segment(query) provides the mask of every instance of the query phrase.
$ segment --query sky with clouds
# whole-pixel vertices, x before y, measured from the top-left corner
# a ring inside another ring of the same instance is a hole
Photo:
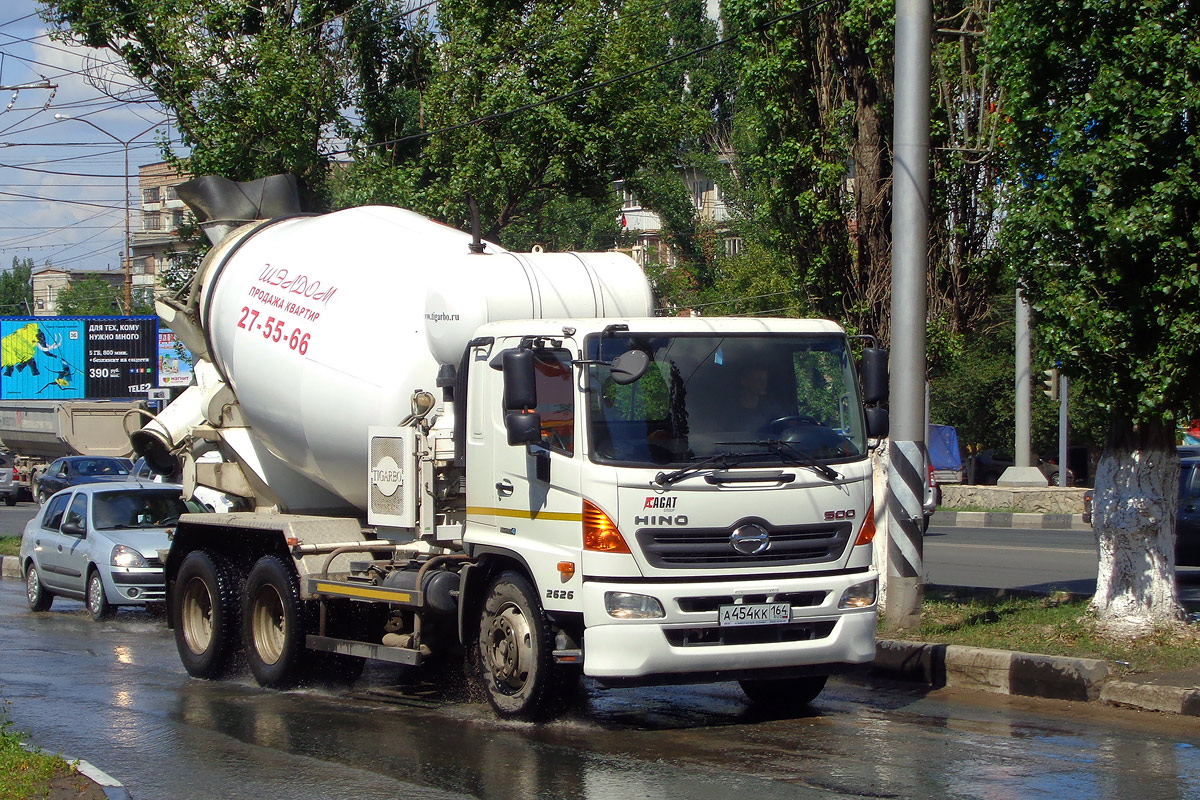
[[[0,5],[0,143],[0,268],[9,269],[14,257],[71,269],[120,269],[125,229],[125,149],[129,149],[131,230],[138,230],[137,167],[162,160],[156,138],[174,134],[161,109],[141,88],[106,64],[110,59],[102,52],[69,46],[50,38],[47,25],[37,16],[37,0],[4,0]],[[15,313],[1,308],[0,315]]]

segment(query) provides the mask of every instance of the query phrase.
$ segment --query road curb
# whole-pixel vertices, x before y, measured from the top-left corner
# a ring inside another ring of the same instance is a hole
[[[1091,526],[1083,522],[1083,514],[1048,513],[959,511],[938,509],[931,518],[930,525],[944,527],[986,527],[1009,528],[1092,531]]]
[[[108,800],[132,800],[130,793],[121,783],[89,762],[60,753],[56,756],[65,761],[78,773],[93,783],[100,787]],[[49,754],[48,751],[23,741],[20,746],[31,752]]]
[[[14,578],[19,579],[21,575],[18,558],[14,556],[4,556],[0,558],[0,577],[7,578]]]
[[[1011,695],[1083,702],[1095,702],[1200,717],[1200,688],[1162,685],[1112,679],[1107,663],[1102,660],[1056,656],[902,640],[877,640],[876,658],[871,673],[936,686],[960,687]]]

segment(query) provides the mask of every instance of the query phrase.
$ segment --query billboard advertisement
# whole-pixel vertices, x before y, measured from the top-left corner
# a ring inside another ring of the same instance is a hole
[[[0,317],[0,399],[29,400],[136,398],[145,396],[145,391],[158,386],[158,337],[157,318],[149,316],[133,317]]]
[[[193,377],[191,353],[170,330],[160,328],[158,332],[158,387],[186,387],[191,384]]]

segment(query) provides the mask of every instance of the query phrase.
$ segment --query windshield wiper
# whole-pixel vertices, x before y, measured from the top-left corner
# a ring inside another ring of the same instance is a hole
[[[797,464],[811,469],[830,481],[837,480],[842,477],[839,473],[830,467],[817,461],[811,456],[788,441],[776,439],[718,442],[714,444],[724,445],[753,446],[766,447],[782,457],[789,459]]]
[[[735,465],[729,462],[759,456],[755,453],[722,453],[704,458],[696,462],[669,473],[660,472],[653,478],[653,483],[663,486],[667,486],[689,475],[718,464],[724,469]],[[758,444],[754,441],[749,444]]]

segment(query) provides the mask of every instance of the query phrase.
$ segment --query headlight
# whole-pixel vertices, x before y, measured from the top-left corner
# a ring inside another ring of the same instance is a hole
[[[849,587],[845,590],[839,602],[839,609],[867,608],[875,604],[877,596],[877,580],[872,580]]]
[[[665,612],[663,606],[656,598],[644,595],[624,592],[611,592],[605,592],[605,606],[609,615],[618,619],[656,619],[665,617]]]
[[[140,553],[132,548],[124,545],[116,545],[113,549],[111,557],[111,565],[119,567],[144,567],[148,566],[146,561]]]

